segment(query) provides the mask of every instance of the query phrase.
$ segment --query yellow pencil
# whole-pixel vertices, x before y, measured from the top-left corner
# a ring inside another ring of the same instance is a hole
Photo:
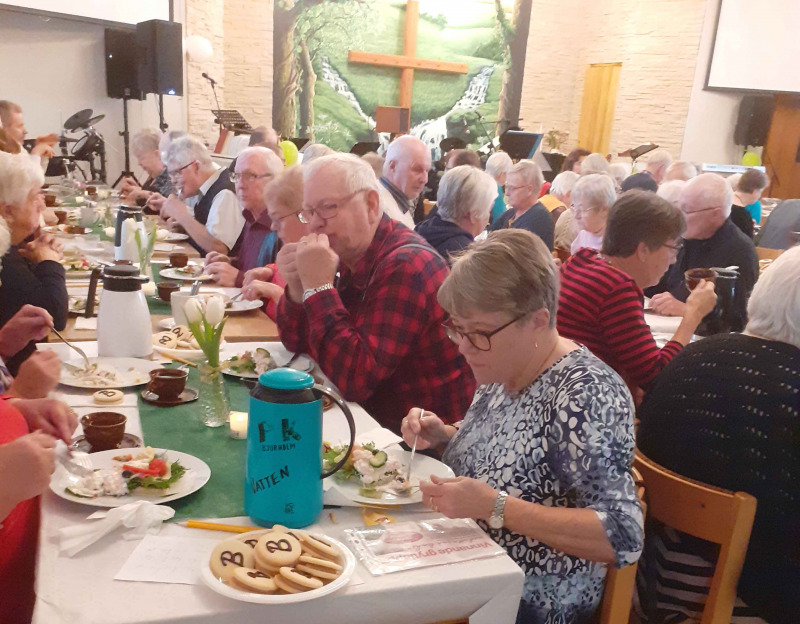
[[[193,520],[186,520],[188,521],[178,523],[189,528],[195,528],[222,531],[236,533],[246,533],[264,527],[245,526],[231,525],[216,523]]]

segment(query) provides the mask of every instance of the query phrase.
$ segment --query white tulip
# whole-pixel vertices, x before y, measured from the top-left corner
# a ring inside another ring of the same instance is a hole
[[[209,298],[206,305],[206,311],[205,316],[206,320],[211,326],[215,327],[221,323],[224,317],[225,309],[225,301],[221,296],[215,295]]]
[[[189,323],[195,323],[200,322],[202,314],[202,308],[200,302],[196,299],[188,299],[184,306],[184,313]]]

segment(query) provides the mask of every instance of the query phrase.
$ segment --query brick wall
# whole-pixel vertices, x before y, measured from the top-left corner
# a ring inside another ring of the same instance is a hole
[[[213,145],[219,135],[210,110],[217,107],[210,85],[201,75],[204,71],[219,82],[216,86],[220,107],[238,109],[253,126],[269,124],[271,117],[272,77],[272,0],[186,0],[186,35],[202,35],[209,39],[214,49],[214,57],[203,64],[187,62],[188,118],[188,130]]]
[[[650,140],[666,148],[677,158],[680,153],[688,110],[707,0],[610,0],[594,3],[577,0],[534,0],[523,90],[522,113],[524,126],[531,131],[556,129],[568,130],[570,135],[566,150],[576,145],[585,70],[590,63],[621,62],[622,66],[610,150],[613,154]]]

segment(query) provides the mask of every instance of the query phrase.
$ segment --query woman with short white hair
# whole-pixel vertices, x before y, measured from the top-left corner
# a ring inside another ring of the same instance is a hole
[[[40,214],[44,207],[41,189],[44,179],[41,168],[32,159],[0,152],[0,216],[8,228],[11,246],[2,259],[2,268],[0,272],[0,326],[5,325],[26,303],[44,309],[52,316],[55,328],[61,330],[66,326],[68,310],[68,298],[60,248],[51,234],[40,234],[30,242],[25,241],[38,231]],[[35,344],[31,342],[6,362],[12,374],[16,374],[19,364],[30,356]]]
[[[610,174],[610,166],[605,156],[599,153],[591,153],[581,162],[581,176],[596,174]]]
[[[571,204],[571,193],[574,186],[579,178],[578,174],[571,171],[566,171],[557,175],[554,179],[547,194],[543,195],[540,199],[540,203],[545,206],[549,212],[555,226],[561,216]]]
[[[134,135],[131,141],[131,151],[140,167],[147,173],[148,177],[141,186],[132,178],[124,177],[121,189],[121,194],[125,202],[130,204],[145,202],[154,192],[166,197],[173,193],[174,189],[169,177],[168,171],[163,161],[159,150],[161,135],[153,129],[143,129]]]
[[[794,623],[800,610],[800,551],[797,546],[800,527],[800,402],[800,246],[786,251],[764,271],[754,287],[748,303],[748,322],[743,333],[718,334],[688,345],[658,376],[639,409],[638,447],[648,458],[690,479],[732,491],[743,491],[757,498],[758,504],[747,553],[737,589],[739,597],[731,621]],[[654,526],[647,536],[644,557],[648,573],[641,576],[639,600],[647,615],[658,613],[659,621],[699,620],[709,586],[708,579],[719,554],[717,546]],[[676,572],[681,572],[682,595],[666,590]]]
[[[451,255],[462,250],[472,242],[477,235],[484,231],[489,222],[492,205],[497,195],[497,185],[490,175],[470,165],[460,165],[446,172],[440,181],[437,198],[437,214],[419,224],[415,230],[424,238],[451,264]]]
[[[497,151],[490,156],[486,162],[486,173],[493,177],[497,185],[497,195],[492,207],[490,219],[491,224],[500,217],[504,213],[507,208],[504,195],[504,187],[506,183],[507,175],[511,170],[514,163],[508,153],[501,151]]]
[[[581,229],[571,245],[570,251],[572,255],[583,248],[591,248],[599,251],[602,247],[603,236],[605,231],[609,210],[616,200],[617,196],[613,180],[610,176],[603,174],[590,174],[581,177],[576,184],[572,191],[572,208],[576,221]]]

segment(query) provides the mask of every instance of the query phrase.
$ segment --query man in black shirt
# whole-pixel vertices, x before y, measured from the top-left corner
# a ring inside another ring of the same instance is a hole
[[[651,305],[655,313],[682,317],[689,292],[685,285],[684,274],[687,269],[737,266],[739,274],[736,284],[732,314],[735,320],[734,330],[741,330],[746,323],[747,315],[746,308],[748,298],[758,276],[759,265],[753,242],[731,222],[732,190],[722,177],[711,173],[700,175],[687,183],[681,194],[680,203],[686,222],[683,247],[678,254],[676,262],[668,270],[658,285],[646,291],[647,296],[651,296]]]

